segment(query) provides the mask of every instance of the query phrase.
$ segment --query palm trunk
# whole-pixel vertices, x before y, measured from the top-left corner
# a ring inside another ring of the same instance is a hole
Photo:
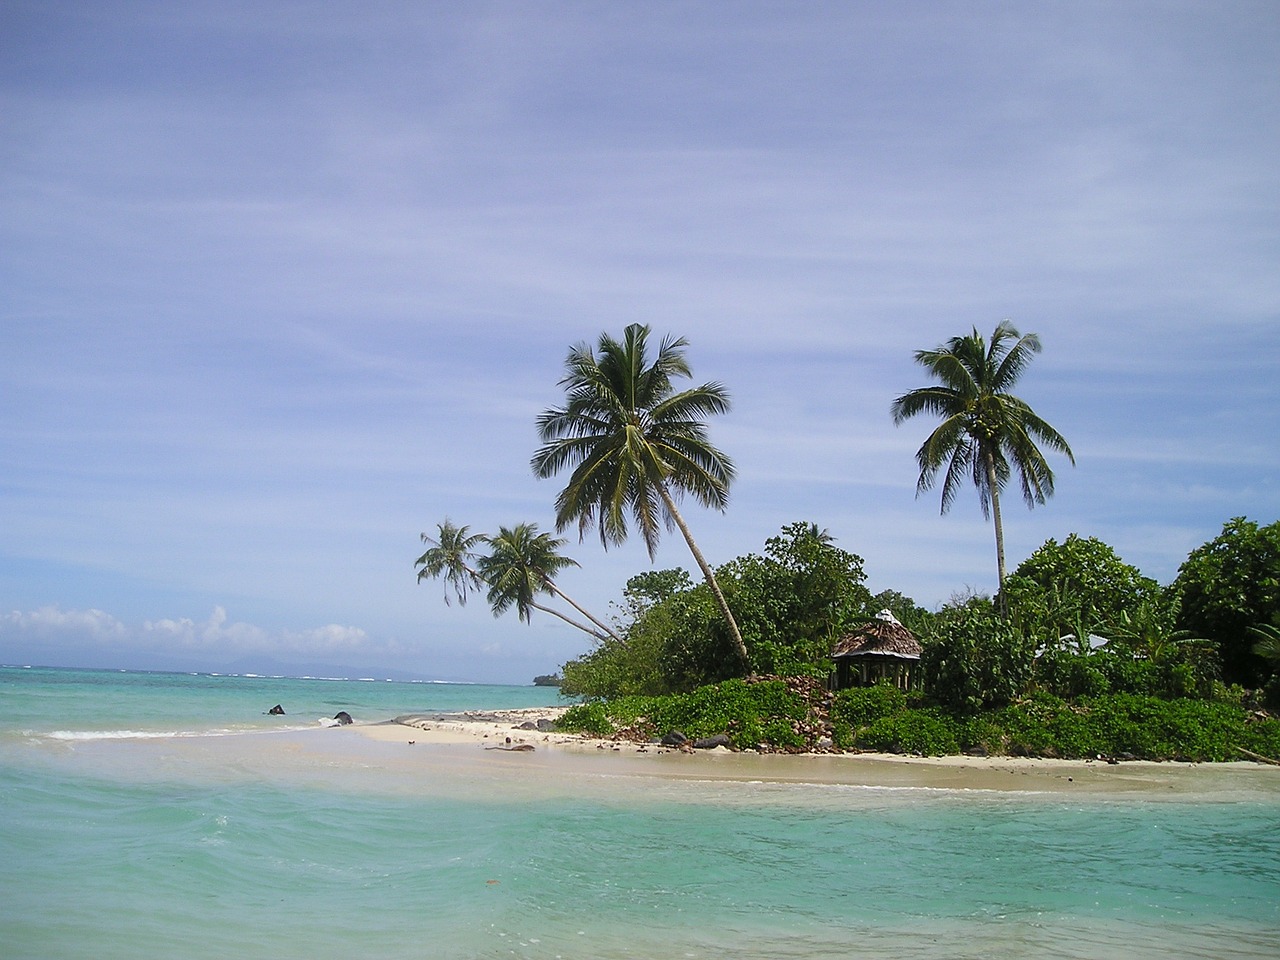
[[[585,625],[574,620],[561,612],[533,601],[529,601],[529,606],[560,619],[566,623],[594,637],[598,640],[602,640],[606,639],[605,637]]]
[[[562,599],[588,620],[618,642],[622,642],[622,638],[617,633],[595,617],[566,594],[549,578],[543,577],[544,583],[551,592]]]
[[[995,536],[997,560],[999,609],[1001,616],[1008,619],[1008,607],[1004,589],[1006,573],[1003,528],[999,504],[999,492],[993,456],[986,452],[984,456],[991,500],[991,507]]]
[[[666,508],[683,535],[690,550],[716,600],[719,607],[729,627],[736,651],[746,671],[750,673],[750,658],[738,626],[712,570],[696,544],[690,531],[665,484],[660,481],[657,486]]]

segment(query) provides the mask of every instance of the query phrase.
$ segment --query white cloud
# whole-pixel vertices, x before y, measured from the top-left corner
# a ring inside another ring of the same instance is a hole
[[[270,630],[254,624],[231,620],[225,608],[217,606],[206,620],[198,621],[188,618],[163,618],[130,625],[101,610],[63,610],[56,607],[46,607],[26,612],[14,611],[0,618],[0,636],[11,641],[34,639],[127,647],[154,652],[225,656],[253,654],[296,654],[323,658],[335,654],[388,654],[395,645],[374,644],[366,631],[358,627],[330,624],[306,630]]]
[[[128,638],[130,632],[127,626],[110,614],[96,609],[64,611],[54,606],[46,606],[36,610],[24,612],[14,611],[0,619],[0,632],[10,635],[24,635],[47,640],[71,638],[103,644],[115,643]]]

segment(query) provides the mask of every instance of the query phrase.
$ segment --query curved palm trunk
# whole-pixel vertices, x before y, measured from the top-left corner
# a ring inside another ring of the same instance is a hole
[[[530,601],[528,606],[558,618],[570,625],[600,640],[607,639],[594,630],[581,623],[574,620],[561,612],[549,607],[539,604],[534,601]]]
[[[617,633],[595,617],[566,594],[548,577],[542,576],[543,582],[552,593],[562,599],[593,624],[614,640],[622,643],[622,639]],[[588,631],[594,634],[596,631]]]
[[[702,554],[665,484],[659,481],[657,488],[668,511],[683,535],[690,550],[716,600],[719,607],[730,629],[737,653],[745,669],[750,673],[750,659],[738,626],[712,570]]]
[[[984,452],[984,457],[991,499],[991,509],[994,527],[997,557],[999,609],[1001,616],[1007,619],[1008,614],[1007,601],[1004,590],[1006,574],[1003,530],[999,502],[999,494],[994,459],[990,452]]]

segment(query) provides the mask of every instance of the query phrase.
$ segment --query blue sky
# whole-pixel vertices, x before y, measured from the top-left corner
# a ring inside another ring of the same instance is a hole
[[[916,498],[914,454],[930,423],[891,424],[890,400],[926,380],[911,353],[1007,318],[1045,344],[1017,390],[1073,444],[1077,468],[1058,458],[1057,497],[1031,512],[1010,496],[1005,526],[1011,567],[1050,537],[1097,536],[1161,583],[1231,516],[1280,517],[1280,165],[1280,14],[1273,3],[184,3],[11,3],[0,20],[0,662],[210,669],[265,656],[281,662],[393,667],[435,677],[524,682],[586,649],[583,637],[550,618],[493,620],[481,601],[445,607],[439,585],[414,581],[419,534],[447,516],[481,531],[526,520],[551,528],[557,483],[531,477],[536,414],[561,400],[556,386],[569,346],[639,321],[688,338],[695,379],[725,382],[735,405],[710,431],[740,471],[726,514],[689,510],[695,535],[714,564],[754,551],[789,521],[813,520],[864,559],[871,589],[897,588],[932,608],[957,591],[995,589],[993,536],[971,491],[943,518],[935,495]],[[639,540],[607,552],[571,533],[565,590],[600,614],[649,560]],[[691,567],[682,542],[668,537],[656,565]]]

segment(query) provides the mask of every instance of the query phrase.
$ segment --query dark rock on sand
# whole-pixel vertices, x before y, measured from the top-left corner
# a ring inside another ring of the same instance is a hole
[[[694,749],[713,749],[717,747],[730,747],[730,738],[725,734],[718,734],[713,736],[699,739],[693,742]]]
[[[523,721],[515,728],[522,730],[544,732],[555,732],[557,727],[554,721],[545,718],[541,718],[536,721],[530,720]]]
[[[511,745],[497,745],[485,747],[486,750],[497,750],[509,752],[534,752],[536,748],[534,745],[526,743]]]
[[[660,741],[662,745],[678,747],[686,743],[688,739],[681,731],[673,730],[663,736]]]
[[[340,711],[333,718],[341,725],[347,725],[353,723],[353,719],[349,713],[345,711]]]

